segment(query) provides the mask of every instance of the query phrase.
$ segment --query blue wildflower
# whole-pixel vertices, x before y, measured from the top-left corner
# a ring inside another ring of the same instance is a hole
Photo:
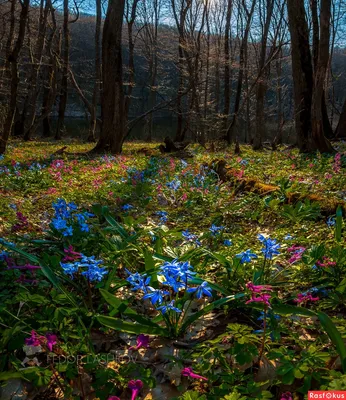
[[[294,237],[290,234],[286,234],[288,235],[285,235],[284,240],[292,240],[293,238]]]
[[[185,286],[185,284],[174,277],[167,274],[163,276],[165,277],[165,281],[162,282],[163,286],[164,285],[170,286],[176,294],[181,288],[182,290]]]
[[[14,210],[17,210],[17,206],[14,204],[9,204],[9,207]]]
[[[124,211],[128,211],[133,208],[134,208],[134,206],[130,204],[126,204],[122,206],[122,210]]]
[[[100,281],[103,279],[104,275],[108,274],[108,271],[103,267],[98,267],[100,266],[94,264],[90,264],[87,270],[84,271],[80,274],[86,277],[89,281]]]
[[[258,238],[260,241],[264,246],[261,250],[265,257],[266,258],[271,260],[272,259],[274,255],[278,255],[280,254],[278,250],[280,248],[280,244],[277,243],[277,240],[268,238],[265,238],[262,234],[258,234]]]
[[[212,235],[215,236],[217,235],[226,228],[223,226],[217,226],[213,224],[212,225],[209,229]]]
[[[177,179],[175,179],[170,182],[166,183],[166,186],[170,189],[174,191],[176,191],[180,188],[181,184],[181,182]]]
[[[167,222],[168,218],[168,213],[165,211],[157,211],[156,214],[159,218],[160,216],[160,222],[163,224]]]
[[[170,310],[174,311],[178,313],[182,312],[181,310],[175,307],[174,306],[174,300],[172,300],[169,304],[158,307],[157,306],[157,310],[159,310],[164,314],[169,310]]]
[[[147,277],[147,274],[142,274],[142,275],[137,272],[136,273],[132,273],[126,269],[125,268],[126,271],[129,275],[127,279],[126,279],[130,284],[132,286],[132,290],[134,291],[141,290],[145,292],[146,294],[147,290],[147,286],[149,283],[151,279],[151,277]]]
[[[196,287],[190,288],[187,289],[187,292],[192,293],[196,293],[196,298],[199,299],[204,295],[208,297],[211,297],[212,295],[212,289],[211,289],[206,281],[204,281],[201,285]]]
[[[67,237],[68,236],[73,236],[73,230],[72,226],[67,226],[65,230],[62,232],[63,236]]]
[[[236,255],[236,257],[240,259],[241,264],[242,264],[246,262],[251,262],[251,259],[254,258],[254,259],[257,258],[257,255],[253,253],[252,254],[250,249],[247,250]]]
[[[64,272],[66,275],[70,275],[71,278],[73,278],[73,275],[77,272],[79,268],[78,264],[74,263],[64,263],[60,262],[61,267],[62,267]]]
[[[327,223],[328,227],[332,227],[336,225],[336,221],[334,217],[329,217],[327,221],[326,220],[326,225]]]
[[[224,245],[228,247],[232,245],[232,241],[228,239],[225,239],[223,243],[224,243]]]
[[[143,297],[143,299],[149,299],[153,305],[157,304],[155,303],[162,304],[163,300],[163,296],[168,295],[169,293],[169,292],[158,289],[155,289],[149,286],[147,287],[148,291]]]

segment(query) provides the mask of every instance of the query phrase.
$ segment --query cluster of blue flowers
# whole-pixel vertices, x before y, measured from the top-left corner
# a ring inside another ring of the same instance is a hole
[[[72,202],[68,203],[63,199],[58,199],[57,202],[52,204],[55,211],[55,214],[52,220],[52,224],[55,229],[59,231],[65,236],[73,236],[73,224],[76,220],[79,226],[79,227],[82,232],[89,232],[90,229],[88,223],[87,225],[87,220],[95,215],[88,212],[76,213],[78,208],[76,204]]]
[[[332,227],[336,225],[336,219],[333,217],[329,217],[326,222],[326,224],[329,226],[327,227]]]
[[[182,236],[184,239],[186,241],[195,243],[197,246],[201,246],[201,242],[198,240],[198,236],[195,234],[190,233],[188,229],[182,232]]]
[[[209,230],[213,236],[215,236],[219,234],[224,230],[224,226],[217,226],[213,224],[212,225],[209,229]]]
[[[252,253],[250,249],[247,250],[236,255],[236,257],[240,259],[240,263],[243,264],[246,262],[252,262],[250,261],[254,258],[255,260],[257,257],[257,255],[253,253]]]
[[[160,219],[159,218],[160,224],[165,224],[168,220],[168,212],[164,211],[157,211],[156,214]]]
[[[70,263],[65,263],[61,262],[60,264],[63,269],[65,274],[73,278],[74,274],[78,272],[81,268],[82,270],[81,275],[85,276],[90,282],[97,281],[101,281],[108,272],[104,267],[100,267],[100,264],[104,264],[102,260],[96,260],[94,256],[88,257],[82,254],[81,255],[81,259]]]
[[[143,299],[149,299],[156,308],[164,314],[169,310],[171,310],[179,313],[183,311],[175,307],[173,298],[180,290],[184,290],[190,293],[194,293],[199,300],[202,296],[212,297],[212,291],[207,282],[203,282],[200,286],[189,286],[190,281],[196,273],[193,270],[189,262],[180,262],[174,259],[173,261],[164,263],[160,268],[159,273],[162,277],[162,285],[171,289],[170,291],[163,289],[156,289],[150,286],[149,285],[151,278],[147,276],[147,274],[132,273],[126,269],[128,276],[127,280],[132,287],[132,290],[136,291],[141,290],[144,294]]]
[[[128,211],[134,208],[134,206],[130,204],[126,204],[121,207],[123,211]]]
[[[175,179],[171,181],[166,183],[166,186],[170,189],[174,191],[176,191],[180,188],[181,184],[181,181],[176,178],[177,179]]]
[[[47,167],[46,166],[46,165],[43,164],[43,165],[37,162],[33,162],[29,167],[28,169],[31,171],[39,171]]]
[[[257,235],[258,239],[264,246],[261,250],[265,257],[266,258],[270,260],[276,255],[278,255],[281,253],[279,252],[280,244],[274,239],[266,238],[261,234]]]

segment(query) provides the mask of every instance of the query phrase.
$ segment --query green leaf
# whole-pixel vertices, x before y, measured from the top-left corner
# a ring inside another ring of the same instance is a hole
[[[305,308],[292,305],[289,305],[284,304],[280,305],[272,305],[272,310],[276,313],[280,315],[291,315],[291,314],[304,316],[307,317],[312,317],[317,315],[316,313],[312,311]]]
[[[337,328],[333,322],[326,314],[322,312],[318,312],[317,314],[320,321],[330,339],[336,348],[337,351],[340,357],[342,366],[344,373],[346,373],[346,347],[343,340],[341,335]]]
[[[336,240],[337,242],[341,242],[342,236],[342,208],[340,205],[337,207],[336,214],[336,219],[335,234]]]
[[[165,329],[157,325],[155,326],[152,325],[138,324],[127,322],[120,319],[104,316],[98,316],[97,319],[101,324],[113,329],[119,331],[136,334],[147,334],[163,336],[168,336],[168,331]]]
[[[106,211],[108,212],[104,212],[104,216],[106,220],[116,231],[123,239],[128,239],[129,237],[129,236],[127,232],[114,218],[109,215],[108,210]]]
[[[77,303],[75,301],[70,295],[66,289],[61,285],[53,271],[46,265],[44,265],[42,261],[36,257],[15,246],[13,246],[4,243],[4,247],[5,246],[11,249],[11,250],[20,254],[33,263],[41,266],[41,270],[42,272],[46,277],[53,285],[55,287],[65,294],[73,306],[77,307]]]
[[[189,326],[195,321],[207,313],[211,311],[216,308],[220,307],[234,300],[245,296],[244,292],[239,294],[228,296],[224,298],[215,301],[206,306],[202,309],[186,319],[184,323],[182,325],[180,329],[180,333],[184,333]]]
[[[10,379],[14,379],[23,378],[23,374],[21,372],[13,371],[9,371],[7,372],[1,372],[0,375],[0,381],[5,381]]]

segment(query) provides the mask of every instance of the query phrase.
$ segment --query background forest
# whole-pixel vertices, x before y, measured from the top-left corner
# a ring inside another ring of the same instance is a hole
[[[148,140],[170,136],[177,141],[188,139],[202,141],[227,138],[230,143],[236,139],[260,149],[264,140],[297,144],[297,137],[294,127],[295,108],[290,36],[290,28],[294,29],[294,20],[289,21],[286,0],[166,0],[124,1],[124,17],[121,35],[122,57],[122,79],[126,125],[123,135]],[[70,1],[18,1],[14,0],[1,3],[0,66],[1,130],[28,140],[37,134],[58,139],[65,135],[80,136],[94,142],[101,125],[101,101],[102,85],[112,85],[114,75],[102,80],[102,32],[108,3],[98,0],[94,3]],[[326,1],[330,17],[327,35],[328,39],[322,103],[324,135],[328,138],[345,136],[345,79],[346,5],[340,0]],[[305,39],[310,41],[309,60],[311,72],[317,72],[318,54],[323,45],[323,17],[318,0],[305,3],[300,17],[306,25]]]

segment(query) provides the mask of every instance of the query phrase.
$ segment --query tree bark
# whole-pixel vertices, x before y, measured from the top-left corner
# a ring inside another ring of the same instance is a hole
[[[68,88],[69,62],[69,50],[70,46],[69,27],[69,0],[64,0],[64,10],[63,33],[64,40],[63,53],[63,61],[62,76],[60,90],[59,102],[58,115],[58,119],[55,137],[56,140],[60,140],[62,137],[62,133],[64,126],[64,121],[66,108],[67,104]]]
[[[314,84],[312,100],[312,137],[315,144],[320,152],[333,152],[334,150],[332,146],[325,136],[325,122],[323,117],[324,87],[329,58],[330,25],[331,11],[331,0],[321,0],[320,21],[320,35],[317,64],[314,76]]]
[[[310,48],[309,47],[309,33],[306,18],[304,4],[303,0],[287,0],[287,4],[289,23],[289,27],[291,38],[292,76],[293,75],[294,96],[295,110],[295,126],[298,146],[301,152],[309,152],[312,148],[311,104],[312,93],[313,89],[313,72]]]
[[[109,151],[116,154],[121,153],[123,141],[125,136],[125,106],[123,86],[122,47],[121,42],[125,0],[110,0],[108,6],[103,30],[102,45],[102,74],[103,80],[101,108],[102,106],[102,126],[99,140],[93,151]]]
[[[92,101],[92,106],[90,118],[90,123],[89,132],[87,140],[89,142],[95,142],[95,135],[97,124],[97,107],[99,96],[100,91],[101,73],[101,52],[100,47],[101,31],[101,27],[102,7],[101,0],[96,0],[96,9],[95,32],[95,78],[93,94]]]
[[[21,3],[21,11],[20,16],[18,36],[13,49],[8,57],[8,61],[10,65],[11,73],[11,91],[8,108],[7,114],[5,119],[3,132],[0,141],[0,154],[3,154],[5,152],[9,136],[12,130],[13,121],[15,116],[17,103],[17,98],[19,81],[18,70],[18,60],[21,49],[23,45],[27,21],[29,9],[30,0],[23,0]]]

